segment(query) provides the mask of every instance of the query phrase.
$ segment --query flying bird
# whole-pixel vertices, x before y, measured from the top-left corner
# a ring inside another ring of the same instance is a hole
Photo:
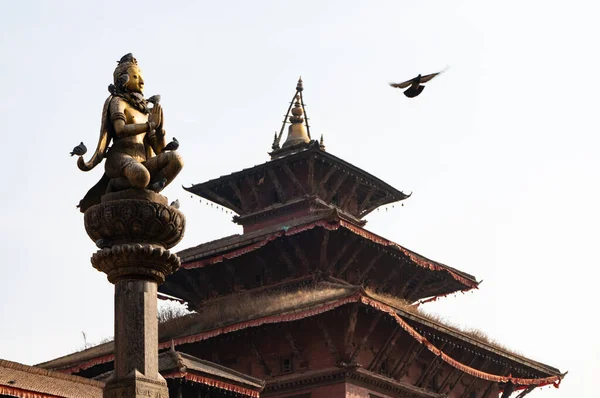
[[[170,206],[176,209],[179,209],[180,207],[180,203],[178,199],[177,199],[171,203]]]
[[[173,136],[173,140],[167,144],[164,148],[164,150],[166,150],[173,151],[178,149],[179,148],[179,144],[178,140],[174,137]]]
[[[86,154],[87,152],[87,148],[82,141],[80,144],[75,147],[74,148],[70,154],[72,156],[76,155],[78,156],[82,156]]]
[[[427,82],[445,71],[445,70],[439,72],[430,74],[423,76],[420,74],[416,77],[401,83],[389,83],[391,87],[403,89],[408,87],[408,89],[404,91],[404,95],[410,98],[413,98],[419,95],[425,87],[421,84]]]

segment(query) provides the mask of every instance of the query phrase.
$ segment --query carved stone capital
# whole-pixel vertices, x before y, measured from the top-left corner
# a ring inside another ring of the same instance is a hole
[[[146,190],[128,190],[135,199],[120,199],[102,202],[89,208],[84,214],[85,229],[89,236],[101,248],[124,244],[149,244],[163,247],[168,249],[174,246],[182,239],[185,228],[185,216],[178,210],[161,202],[166,202],[166,198],[161,196],[160,202],[152,200],[153,198],[139,199],[140,191],[145,194]]]
[[[107,274],[108,279],[112,284],[123,279],[143,279],[156,281],[159,285],[164,283],[166,277],[177,270],[180,265],[180,260],[177,255],[161,247],[148,244],[122,244],[99,250],[91,256],[91,261],[93,266],[98,270]]]

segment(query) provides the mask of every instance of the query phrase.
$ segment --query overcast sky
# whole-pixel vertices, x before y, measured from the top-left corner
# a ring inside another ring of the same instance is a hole
[[[0,297],[0,357],[32,365],[82,348],[82,330],[92,343],[113,335],[113,286],[91,266],[89,259],[96,248],[84,232],[82,216],[74,206],[102,174],[102,166],[89,173],[80,172],[68,152],[82,140],[91,148],[96,146],[102,107],[117,59],[132,51],[144,72],[147,96],[161,93],[168,135],[177,137],[187,166],[165,193],[171,200],[179,198],[189,226],[178,250],[241,231],[228,214],[203,205],[180,188],[267,161],[274,130],[278,130],[300,74],[305,82],[304,96],[313,136],[324,135],[327,151],[414,195],[404,205],[369,214],[367,228],[425,256],[457,268],[484,280],[478,291],[426,305],[453,323],[484,330],[493,338],[528,357],[569,372],[560,389],[545,388],[530,397],[596,397],[600,361],[600,346],[597,339],[598,227],[600,220],[598,93],[600,89],[597,7],[594,1],[317,1],[275,2],[259,1],[135,2],[113,1],[0,1],[0,111],[5,149],[0,154],[2,177],[0,241],[2,271]],[[448,67],[448,72],[430,82],[421,96],[411,100],[386,84]]]

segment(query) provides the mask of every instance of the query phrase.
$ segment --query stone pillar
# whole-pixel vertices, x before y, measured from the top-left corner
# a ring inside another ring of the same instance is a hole
[[[151,191],[132,189],[112,194],[103,195],[101,203],[90,208],[85,213],[85,225],[87,233],[100,249],[91,258],[94,267],[107,274],[108,280],[115,285],[115,370],[113,378],[108,381],[104,393],[104,398],[122,398],[137,397],[168,398],[168,391],[165,379],[159,374],[158,361],[157,287],[180,266],[180,259],[168,250],[182,239],[185,227],[185,219],[182,213],[167,204],[166,198]]]

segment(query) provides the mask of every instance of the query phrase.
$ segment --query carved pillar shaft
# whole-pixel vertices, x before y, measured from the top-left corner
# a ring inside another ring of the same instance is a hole
[[[150,379],[158,379],[158,356],[157,297],[157,283],[153,281],[141,280],[120,280],[115,285],[115,378],[123,378],[137,370]]]

